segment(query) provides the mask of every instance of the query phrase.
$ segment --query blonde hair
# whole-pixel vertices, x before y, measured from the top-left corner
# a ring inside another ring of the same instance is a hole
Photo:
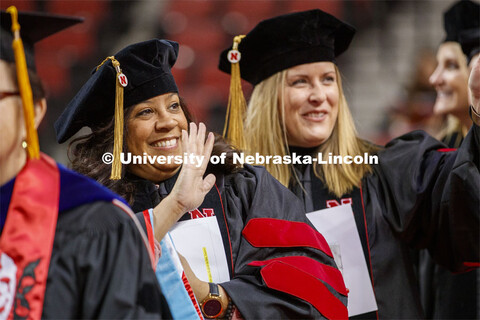
[[[454,133],[460,132],[461,134],[457,138],[455,145],[459,145],[462,138],[464,138],[468,130],[468,128],[463,125],[461,121],[456,115],[450,113],[445,116],[444,122],[438,134],[439,139],[449,140]],[[440,47],[448,47],[454,52],[456,60],[459,66],[460,71],[464,73],[468,82],[469,69],[467,61],[467,56],[463,52],[461,46],[458,42],[450,41],[442,43]],[[466,114],[468,114],[468,108],[469,104],[465,105],[465,110],[461,110]]]
[[[451,114],[447,114],[442,125],[441,129],[437,135],[437,139],[444,141],[448,141],[452,138],[455,133],[461,133],[456,138],[453,146],[458,147],[465,136],[468,128],[464,127],[459,119],[455,116]]]
[[[283,97],[287,70],[283,70],[256,85],[252,93],[248,106],[245,121],[245,135],[248,152],[257,152],[262,155],[278,155],[283,157],[289,153],[288,143],[284,116],[285,112],[280,112],[278,106],[284,111],[284,102],[278,97]],[[343,92],[340,73],[335,65],[336,78],[339,91],[338,116],[332,133],[325,143],[319,146],[317,151],[326,154],[331,153],[334,155],[349,156],[361,155],[365,152],[376,152],[377,148],[358,138],[354,123]],[[373,172],[370,164],[337,164],[321,165],[317,164],[314,168],[315,175],[323,181],[331,193],[339,197],[352,191],[354,187],[359,186],[364,175]],[[286,187],[295,180],[299,183],[292,165],[265,164],[267,170]]]

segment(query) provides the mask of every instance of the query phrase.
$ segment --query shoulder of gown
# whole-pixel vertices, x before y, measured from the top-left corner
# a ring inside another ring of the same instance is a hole
[[[383,215],[398,236],[412,246],[419,248],[428,248],[435,260],[453,271],[464,271],[479,261],[479,253],[480,197],[479,148],[480,128],[474,124],[460,147],[455,152],[444,148],[446,146],[422,131],[416,131],[402,136],[389,142],[384,149],[379,151],[379,164],[373,166],[373,174],[365,178],[367,187],[376,191],[372,193],[384,203],[385,208]]]

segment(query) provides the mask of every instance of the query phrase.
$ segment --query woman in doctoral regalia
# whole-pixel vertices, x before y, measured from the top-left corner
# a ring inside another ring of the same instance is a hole
[[[131,211],[123,199],[94,181],[67,169],[39,151],[36,129],[46,112],[45,91],[36,71],[34,56],[34,44],[44,38],[80,22],[79,18],[36,13],[17,12],[13,6],[7,11],[1,11],[0,70],[0,127],[2,134],[0,151],[0,319],[56,319],[101,318],[150,319],[171,318],[170,313],[152,269],[152,260],[147,249],[147,241]],[[23,50],[19,31],[23,38]]]
[[[410,252],[412,248],[428,248],[435,261],[454,271],[464,271],[479,264],[479,163],[480,121],[478,104],[470,109],[474,124],[460,148],[454,152],[446,152],[445,146],[423,132],[413,132],[392,141],[384,147],[379,147],[358,137],[352,117],[343,93],[340,72],[335,59],[348,48],[355,31],[353,27],[320,10],[313,10],[280,16],[262,21],[244,37],[235,37],[234,46],[221,52],[219,69],[232,75],[232,83],[239,83],[239,75],[254,86],[242,127],[243,111],[246,107],[236,95],[240,90],[231,84],[230,110],[227,123],[228,129],[227,135],[234,145],[249,152],[264,155],[289,155],[293,153],[317,157],[318,153],[352,157],[366,153],[378,155],[378,164],[342,164],[266,165],[269,172],[298,196],[307,212],[315,211],[342,204],[351,204],[358,234],[379,311],[361,314],[361,318],[422,318],[423,314],[414,265]],[[237,54],[232,59],[231,50]]]
[[[445,39],[439,46],[437,50],[437,66],[430,78],[430,83],[436,88],[437,96],[433,110],[437,114],[446,116],[445,127],[440,138],[449,148],[458,148],[472,125],[472,121],[468,112],[470,104],[468,93],[468,82],[471,66],[480,50],[480,5],[472,1],[464,0],[455,3],[443,15],[444,21]],[[430,318],[471,319],[478,318],[478,269],[463,274],[453,274],[445,268],[435,263],[426,250],[420,253],[420,265],[419,274],[421,295],[426,317]]]
[[[220,155],[225,152],[227,162],[223,165],[210,165],[201,187],[208,191],[202,204],[196,209],[184,214],[184,208],[174,208],[170,211],[158,212],[150,210],[174,191],[182,180],[179,163],[163,163],[157,162],[120,164],[120,151],[129,152],[134,156],[165,157],[183,156],[184,152],[205,155],[209,145],[213,144],[213,135],[209,134],[205,147],[203,138],[197,138],[198,144],[192,148],[186,146],[184,139],[187,130],[205,137],[206,129],[202,123],[197,127],[192,121],[185,104],[181,99],[171,71],[178,54],[178,44],[172,41],[153,39],[126,47],[99,65],[56,122],[57,141],[64,142],[85,126],[92,128],[92,133],[74,140],[72,146],[73,168],[95,179],[123,196],[135,210],[143,212],[139,215],[150,238],[154,237],[162,245],[162,256],[166,254],[164,234],[179,220],[195,226],[214,219],[212,228],[220,233],[218,259],[224,259],[226,276],[222,278],[209,278],[198,280],[185,262],[185,271],[204,317],[211,318],[242,316],[247,319],[268,318],[343,318],[347,317],[346,302],[347,292],[341,275],[335,265],[331,251],[321,235],[307,222],[300,201],[263,169],[246,165],[242,167],[233,163],[231,147],[217,138],[213,147],[213,155]],[[102,163],[101,157],[104,152],[113,152],[115,159],[112,166]],[[180,237],[194,245],[199,240],[189,232],[183,232]],[[214,231],[207,231],[207,237],[216,235]],[[116,94],[123,89],[123,99]],[[182,167],[193,165],[185,162]],[[210,268],[207,260],[205,267]]]

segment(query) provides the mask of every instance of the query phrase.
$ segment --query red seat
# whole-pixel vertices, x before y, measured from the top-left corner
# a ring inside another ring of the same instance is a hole
[[[188,69],[179,69],[174,66],[172,69],[172,74],[174,77],[175,81],[177,85],[180,89],[184,87],[186,80],[188,76]]]
[[[173,0],[175,1],[170,1],[168,6],[167,6],[165,11],[175,11],[180,12],[184,14],[188,17],[205,17],[211,13],[215,9],[216,1],[202,0]]]
[[[89,18],[94,20],[95,22],[104,17],[109,10],[109,1],[101,0],[103,1],[75,1],[55,0],[51,0],[46,3],[46,9],[50,12],[59,14],[84,16],[85,18]]]
[[[0,9],[2,10],[6,10],[9,6],[14,5],[18,10],[19,11],[35,11],[35,1],[31,0],[16,1],[12,0],[2,0],[0,3]]]
[[[221,96],[224,98],[228,96],[229,87],[230,83],[230,77],[218,69],[218,57],[212,52],[208,54],[203,58],[201,67],[199,71],[199,77],[198,81],[203,85],[207,85],[217,89]]]
[[[56,51],[37,51],[36,58],[37,71],[43,82],[46,88],[47,92],[49,96],[57,96],[64,91],[70,87],[70,65],[64,65],[60,63]]]
[[[63,31],[48,38],[38,43],[43,47],[52,47],[66,49],[70,50],[75,56],[75,58],[88,56],[96,46],[94,34],[88,30],[85,30],[81,24],[79,24]]]
[[[290,12],[294,12],[315,9],[320,9],[333,15],[337,17],[341,17],[343,5],[342,1],[330,1],[308,0],[297,0],[293,1],[289,1],[286,9]]]
[[[270,18],[275,16],[279,13],[279,9],[281,6],[281,2],[269,0],[251,1],[236,0],[234,1],[230,1],[227,10],[231,13],[235,12],[241,14],[248,22],[245,29],[244,33],[250,30],[255,26],[262,20]]]
[[[46,9],[50,12],[59,14],[79,16],[85,18],[84,22],[66,30],[53,37],[50,43],[66,47],[70,46],[74,48],[72,51],[81,56],[88,56],[96,46],[95,36],[98,31],[98,26],[100,21],[109,11],[109,1],[74,1],[52,0],[47,2]]]
[[[171,39],[178,42],[182,45],[186,45],[191,47],[194,51],[201,50],[220,50],[223,44],[224,36],[222,31],[217,24],[211,21],[205,20],[198,20],[194,21],[191,21],[183,32],[170,36]]]
[[[205,117],[204,108],[205,110],[205,101],[204,97],[201,92],[201,87],[197,86],[186,86],[182,88],[179,88],[180,94],[185,100],[185,101],[188,106],[190,112],[193,116],[196,121],[202,121]]]
[[[229,1],[228,11],[234,11],[245,14],[247,18],[252,16],[259,17],[270,17],[274,16],[277,6],[277,1],[267,0],[251,1],[237,0]]]

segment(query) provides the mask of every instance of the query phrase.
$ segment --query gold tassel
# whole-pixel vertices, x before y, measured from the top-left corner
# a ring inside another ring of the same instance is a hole
[[[12,26],[12,31],[14,35],[14,39],[12,45],[15,57],[19,89],[22,101],[24,114],[26,132],[27,154],[29,159],[40,159],[40,154],[38,136],[35,126],[35,119],[33,97],[32,91],[29,79],[23,44],[20,34],[20,26],[18,22],[18,12],[16,6],[10,6],[6,11],[11,14]]]
[[[124,91],[124,87],[128,86],[128,81],[126,77],[122,72],[120,68],[120,64],[113,56],[109,56],[95,69],[98,70],[106,61],[111,60],[113,66],[116,70],[117,74],[116,81],[115,106],[115,112],[114,137],[113,160],[110,179],[113,180],[117,180],[121,179],[122,164],[120,159],[123,147],[124,109],[123,110]]]
[[[243,128],[244,114],[245,116],[247,105],[243,93],[241,83],[241,78],[239,62],[241,58],[241,54],[238,50],[238,45],[245,36],[246,35],[239,35],[234,38],[232,49],[228,53],[228,58],[231,63],[231,75],[230,90],[224,128],[223,133],[223,137],[226,137],[233,146],[240,150],[244,150],[246,145]]]

